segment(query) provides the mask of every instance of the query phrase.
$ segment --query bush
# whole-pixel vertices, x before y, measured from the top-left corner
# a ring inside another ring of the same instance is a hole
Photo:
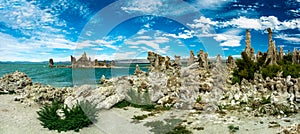
[[[259,66],[253,61],[249,58],[245,52],[242,52],[242,59],[237,59],[236,61],[237,67],[234,71],[233,73],[233,77],[232,84],[239,83],[240,85],[240,83],[243,78],[247,80],[253,80],[254,76],[254,74],[259,68]]]
[[[261,70],[261,73],[264,79],[267,77],[268,77],[272,78],[276,76],[281,69],[281,67],[277,65],[269,65],[265,67],[264,66]]]
[[[298,64],[286,64],[282,66],[284,67],[282,69],[283,73],[283,77],[287,77],[289,75],[294,78],[296,78],[300,77],[300,73],[299,75],[300,69],[300,65]]]
[[[201,96],[199,94],[196,100],[197,103],[200,103],[202,100]]]
[[[47,104],[36,113],[39,115],[38,119],[42,122],[41,125],[50,130],[56,130],[59,132],[64,131],[73,130],[78,133],[81,128],[86,127],[93,123],[96,119],[96,113],[98,110],[95,105],[93,105],[87,101],[78,103],[74,106],[72,108],[68,108],[66,105],[64,108],[63,104],[62,104],[55,100],[51,103],[53,104]],[[58,111],[61,111],[62,116],[58,114]]]

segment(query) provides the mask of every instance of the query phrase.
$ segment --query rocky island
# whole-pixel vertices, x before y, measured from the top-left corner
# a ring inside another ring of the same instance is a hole
[[[64,66],[59,65],[55,66],[54,63],[53,58],[49,59],[49,67],[53,68],[54,67],[61,68],[59,67],[66,68],[110,68],[115,67],[115,62],[114,60],[110,61],[107,61],[105,60],[101,62],[96,59],[93,61],[92,62],[91,57],[87,57],[87,55],[85,51],[77,61],[76,58],[71,55],[70,57],[71,61],[71,65],[62,65]]]
[[[148,52],[148,59],[150,63],[149,72],[142,71],[137,64],[134,75],[119,77],[109,79],[101,78],[101,84],[96,87],[88,85],[70,88],[56,88],[33,83],[27,75],[18,71],[4,76],[0,78],[0,89],[1,93],[15,93],[16,97],[13,99],[28,105],[32,105],[37,104],[41,105],[49,103],[56,98],[65,105],[69,107],[75,106],[77,102],[90,102],[98,109],[100,109],[99,120],[95,124],[102,133],[117,133],[121,131],[125,133],[230,133],[238,132],[243,133],[300,133],[299,112],[300,101],[299,52],[295,49],[293,53],[284,53],[282,47],[278,53],[275,43],[272,39],[272,30],[267,28],[269,38],[268,49],[266,53],[259,52],[255,55],[254,49],[251,46],[251,39],[250,30],[246,30],[246,47],[242,54],[241,59],[235,59],[231,56],[229,56],[226,63],[221,62],[221,55],[217,56],[215,62],[208,61],[208,54],[201,50],[196,54],[191,50],[187,68],[181,65],[181,61],[179,56],[175,56],[175,60],[170,60],[169,56],[162,56],[154,52]],[[71,56],[72,67],[83,67],[106,66],[106,63],[93,62],[84,54],[77,60]],[[119,127],[118,131],[110,129],[112,126]],[[113,66],[112,62],[109,66]]]

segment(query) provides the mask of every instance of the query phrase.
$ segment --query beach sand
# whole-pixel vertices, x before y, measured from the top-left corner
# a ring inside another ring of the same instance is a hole
[[[134,108],[129,107],[120,109],[115,108],[108,110],[104,110],[99,113],[97,119],[99,121],[88,127],[81,129],[79,133],[84,134],[117,134],[121,133],[126,134],[145,134],[150,133],[151,128],[143,126],[145,123],[155,121],[173,118],[178,119],[185,119],[189,121],[191,117],[198,120],[198,126],[204,128],[204,130],[193,130],[194,133],[229,133],[228,125],[232,124],[235,126],[239,126],[239,130],[235,133],[246,133],[250,134],[265,133],[277,133],[280,127],[269,128],[270,122],[278,122],[281,127],[300,122],[300,115],[299,113],[290,117],[285,118],[267,117],[245,117],[238,113],[234,113],[228,114],[222,117],[218,114],[197,114],[187,117],[187,115],[193,110],[175,110],[165,111],[145,119],[137,123],[133,123],[131,118],[135,115],[141,115],[149,113],[149,112]],[[47,134],[55,134],[59,132],[55,131],[49,131],[46,127],[44,129],[37,118],[38,116],[35,112],[39,110],[39,105],[27,106],[18,102],[14,101],[14,95],[0,95],[0,134],[41,134],[39,133]],[[76,133],[73,131],[66,132],[61,132],[61,134],[69,134]],[[283,120],[290,120],[288,122]]]

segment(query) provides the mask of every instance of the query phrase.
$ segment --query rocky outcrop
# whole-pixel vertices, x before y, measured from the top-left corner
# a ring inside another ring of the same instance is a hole
[[[25,73],[17,71],[13,72],[15,73],[6,74],[2,77],[0,79],[0,91],[2,94],[13,93],[22,93],[25,87],[30,86],[33,84],[32,81],[32,79],[28,77]]]
[[[246,41],[246,46],[244,52],[248,55],[246,56],[250,57],[251,60],[256,60],[255,55],[254,48],[251,47],[251,36],[250,31],[248,28],[246,31],[246,38],[245,43]]]
[[[191,65],[195,62],[195,58],[193,50],[190,51],[190,55],[187,65],[190,66]]]
[[[136,64],[136,68],[134,74],[134,75],[139,76],[146,76],[146,72],[142,71],[139,66],[140,65]]]
[[[289,126],[283,127],[282,126],[278,132],[278,134],[299,134],[300,132],[300,124],[295,123],[295,124]]]
[[[115,61],[108,62],[110,63],[108,64],[106,60],[102,61],[98,61],[96,58],[94,61],[91,61],[91,57],[87,57],[87,55],[85,51],[77,61],[76,58],[71,55],[71,60],[72,68],[85,68],[102,67],[111,67],[115,66]]]
[[[174,58],[175,56],[175,64],[180,67],[182,66],[182,64],[180,56],[176,56],[175,54]]]
[[[265,63],[269,65],[273,65],[278,63],[276,63],[277,59],[277,50],[275,45],[275,41],[272,40],[272,32],[271,28],[269,28],[267,29],[268,33],[268,37],[269,41],[267,55]]]
[[[229,57],[228,55],[227,62],[227,67],[231,70],[237,67],[237,66],[233,57],[230,55]]]
[[[204,51],[202,50],[200,50],[197,55],[197,62],[199,63],[199,67],[202,68],[208,68],[208,53],[204,53]]]
[[[295,47],[292,55],[292,60],[293,64],[299,64],[300,62],[299,63],[300,57],[300,52],[298,51],[297,50]]]
[[[72,88],[56,88],[49,86],[50,85],[45,86],[39,83],[32,83],[32,80],[26,74],[22,72],[16,71],[16,72],[4,75],[4,76],[0,78],[0,92],[3,93],[12,93],[16,94],[15,101],[19,101],[26,104],[30,105],[35,103],[42,104],[49,103],[53,101],[55,99],[57,99],[62,102],[67,95],[72,92]]]
[[[282,60],[284,55],[283,48],[284,47],[280,46],[280,52],[279,50],[278,60]]]
[[[73,93],[65,99],[64,103],[68,106],[70,107],[74,106],[77,102],[86,101],[88,101],[97,106],[96,107],[96,108],[101,109],[108,109],[110,108],[117,103],[122,101],[127,98],[127,93],[129,90],[131,84],[129,83],[128,79],[124,78],[116,78],[113,80],[115,83],[109,86],[94,88],[88,85],[85,85],[75,88]]]
[[[76,58],[75,61],[72,55],[71,57],[71,61],[73,69],[74,68],[80,68],[89,67],[93,67],[94,63],[95,62],[92,62],[90,57],[88,58],[86,54],[86,52],[84,52],[80,58],[76,61]]]
[[[31,105],[36,103],[39,104],[43,105],[45,104],[49,104],[54,100],[56,100],[60,102],[64,102],[65,98],[71,94],[73,90],[71,87],[55,88],[49,85],[47,85],[45,86],[39,83],[35,83],[31,86],[28,86],[23,89],[23,92],[19,93],[15,98],[15,101],[19,101],[27,105]]]

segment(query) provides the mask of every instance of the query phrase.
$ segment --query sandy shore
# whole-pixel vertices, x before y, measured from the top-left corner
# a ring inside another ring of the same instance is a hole
[[[241,113],[233,113],[222,116],[219,114],[195,114],[197,113],[191,114],[194,110],[172,110],[163,112],[147,118],[138,123],[133,123],[131,118],[135,115],[141,115],[150,113],[139,109],[133,108],[118,109],[112,108],[114,109],[100,112],[97,118],[99,120],[95,124],[81,130],[80,131],[81,134],[117,134],[121,133],[128,134],[145,134],[150,133],[150,127],[143,126],[146,122],[161,121],[165,119],[175,118],[186,119],[188,123],[191,120],[199,120],[197,125],[204,128],[204,130],[193,130],[194,133],[229,133],[228,127],[231,123],[235,126],[239,126],[239,130],[235,133],[246,133],[250,134],[265,133],[277,133],[281,126],[285,126],[300,122],[300,115],[299,113],[286,118],[266,117],[246,117]],[[40,122],[37,118],[36,110],[39,110],[39,105],[34,105],[29,107],[14,101],[14,95],[0,95],[0,134],[21,134],[25,133],[36,134],[40,133],[47,134],[52,134],[59,133],[56,131],[50,131],[40,125]],[[278,122],[279,127],[269,128],[271,122]],[[60,132],[63,134],[67,134],[76,133],[73,131],[66,132]],[[190,124],[192,127],[194,124]]]

